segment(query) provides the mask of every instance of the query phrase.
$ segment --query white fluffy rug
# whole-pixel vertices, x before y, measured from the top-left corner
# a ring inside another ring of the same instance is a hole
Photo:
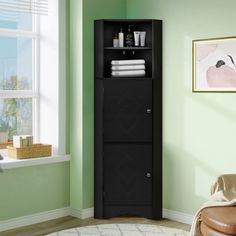
[[[161,226],[154,225],[140,224],[105,224],[103,225],[98,225],[75,228],[74,228],[50,234],[47,236],[188,236],[189,232],[173,228],[169,228]]]

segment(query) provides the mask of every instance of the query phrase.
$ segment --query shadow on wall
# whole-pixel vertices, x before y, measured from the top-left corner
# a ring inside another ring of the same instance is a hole
[[[197,211],[202,204],[207,201],[208,197],[210,194],[210,187],[218,173],[216,170],[190,153],[180,148],[168,145],[164,145],[164,178],[165,182],[164,187],[164,204],[165,208],[177,211],[184,212],[191,214]],[[206,192],[209,193],[208,196],[204,196]]]
[[[202,204],[207,201],[210,194],[210,189],[212,184],[218,175],[222,174],[235,172],[234,162],[234,140],[236,129],[236,111],[235,107],[230,106],[235,99],[233,94],[227,94],[223,93],[217,94],[211,94],[193,93],[185,87],[183,95],[178,102],[183,101],[182,112],[174,118],[183,124],[177,126],[173,132],[178,131],[178,139],[171,143],[165,140],[163,149],[164,153],[164,204],[165,208],[191,214],[197,211]],[[190,110],[190,106],[194,107],[194,110]],[[190,151],[185,150],[188,148]],[[188,111],[186,114],[184,111]]]

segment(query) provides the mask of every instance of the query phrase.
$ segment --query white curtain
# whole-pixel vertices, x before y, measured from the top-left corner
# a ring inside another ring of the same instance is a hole
[[[48,13],[48,0],[0,0],[0,12],[6,12],[6,14],[8,14],[7,12],[11,12],[26,13],[42,15],[47,15]]]

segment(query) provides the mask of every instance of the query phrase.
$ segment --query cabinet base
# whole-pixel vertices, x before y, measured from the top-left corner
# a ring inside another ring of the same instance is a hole
[[[100,214],[96,214],[96,208],[95,211],[95,218],[104,219],[106,219],[116,217],[132,216],[137,217],[143,217],[149,219],[161,219],[162,217],[162,213],[158,214],[154,214],[159,217],[154,217],[153,210],[152,206],[104,206],[103,211],[103,215],[101,216]]]

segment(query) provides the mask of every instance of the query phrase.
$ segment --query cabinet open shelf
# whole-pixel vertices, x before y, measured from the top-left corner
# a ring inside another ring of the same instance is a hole
[[[139,80],[140,79],[141,80],[145,79],[146,80],[151,80],[154,78],[150,77],[108,77],[103,79],[107,80],[118,80],[122,79]],[[102,79],[104,78],[100,78]]]
[[[152,144],[152,142],[146,142],[138,141],[140,142],[134,141],[129,142],[125,141],[127,142],[117,141],[104,141],[104,144]]]
[[[104,47],[105,50],[122,50],[120,51],[127,50],[152,50],[152,48],[150,47]]]

